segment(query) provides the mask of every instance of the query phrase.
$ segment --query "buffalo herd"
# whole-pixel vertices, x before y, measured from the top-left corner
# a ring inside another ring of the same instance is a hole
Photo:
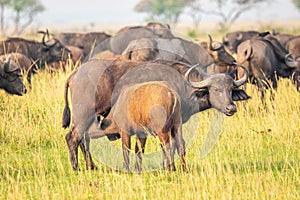
[[[215,41],[212,36],[208,35],[208,41],[196,42],[176,36],[167,24],[155,23],[149,23],[143,26],[127,26],[122,28],[113,35],[109,35],[104,32],[76,33],[61,33],[50,37],[49,31],[40,31],[43,35],[41,42],[34,41],[21,38],[9,38],[3,41],[0,50],[0,87],[10,94],[23,95],[27,90],[22,80],[23,73],[27,74],[27,79],[31,88],[31,75],[47,66],[53,66],[60,62],[65,63],[69,59],[80,64],[78,68],[74,69],[66,81],[64,93],[65,107],[63,111],[62,127],[66,128],[71,126],[65,138],[68,146],[70,161],[73,169],[78,170],[78,146],[81,149],[88,169],[96,169],[90,150],[90,139],[105,137],[111,141],[121,138],[124,160],[123,169],[130,172],[129,155],[131,147],[131,136],[136,135],[135,153],[136,157],[135,170],[138,172],[142,171],[142,155],[144,151],[148,133],[150,132],[160,140],[163,156],[163,168],[174,171],[174,152],[177,150],[182,166],[182,170],[187,171],[185,157],[186,151],[185,142],[182,136],[182,124],[186,123],[192,115],[212,107],[229,117],[238,111],[234,102],[250,99],[242,87],[247,82],[257,85],[263,100],[266,89],[277,89],[277,78],[290,78],[299,92],[300,88],[300,36],[271,32],[243,31],[230,32],[224,35],[222,42]],[[70,92],[72,112],[69,103],[69,90]]]

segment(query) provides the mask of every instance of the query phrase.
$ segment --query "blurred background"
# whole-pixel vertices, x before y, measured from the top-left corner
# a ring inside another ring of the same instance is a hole
[[[254,28],[259,25],[272,26],[277,23],[298,27],[300,19],[300,0],[196,0],[128,0],[124,1],[114,0],[80,0],[76,1],[68,0],[0,0],[0,7],[1,20],[0,22],[2,35],[20,35],[26,32],[36,32],[37,29],[49,28],[53,31],[102,31],[98,29],[113,30],[118,29],[124,25],[143,24],[148,21],[158,21],[169,24],[174,28],[178,28],[182,27],[197,30],[213,28],[224,32],[228,30],[233,29],[241,24],[249,28]]]

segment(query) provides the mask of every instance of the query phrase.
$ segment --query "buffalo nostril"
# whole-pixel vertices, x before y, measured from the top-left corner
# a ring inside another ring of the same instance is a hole
[[[227,105],[225,109],[227,109],[225,110],[231,113],[238,111],[237,110],[235,105]]]
[[[27,91],[26,87],[24,87],[24,88],[24,92],[26,95]]]

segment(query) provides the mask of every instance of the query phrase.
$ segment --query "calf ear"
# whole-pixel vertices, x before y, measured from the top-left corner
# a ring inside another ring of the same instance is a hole
[[[250,98],[251,98],[244,90],[235,88],[232,90],[232,97],[233,101],[237,101],[246,100]]]
[[[100,126],[101,129],[103,130],[107,129],[112,123],[112,121],[113,120],[109,119],[104,118],[101,123]]]

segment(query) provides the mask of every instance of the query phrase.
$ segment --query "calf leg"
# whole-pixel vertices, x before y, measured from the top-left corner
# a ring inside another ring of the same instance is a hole
[[[137,172],[141,172],[142,170],[142,154],[144,154],[145,149],[145,145],[147,138],[145,137],[146,138],[141,138],[137,137],[136,142],[135,151],[136,155],[135,170]]]
[[[122,145],[124,161],[123,165],[123,169],[127,172],[129,172],[130,168],[129,167],[129,155],[131,147],[131,142],[130,135],[125,132],[122,131],[121,133]]]
[[[171,132],[170,131],[167,133],[159,132],[158,135],[159,138],[162,144],[161,143],[163,154],[163,167],[169,171],[175,171],[176,169],[174,163],[175,144],[175,139],[171,136]]]

